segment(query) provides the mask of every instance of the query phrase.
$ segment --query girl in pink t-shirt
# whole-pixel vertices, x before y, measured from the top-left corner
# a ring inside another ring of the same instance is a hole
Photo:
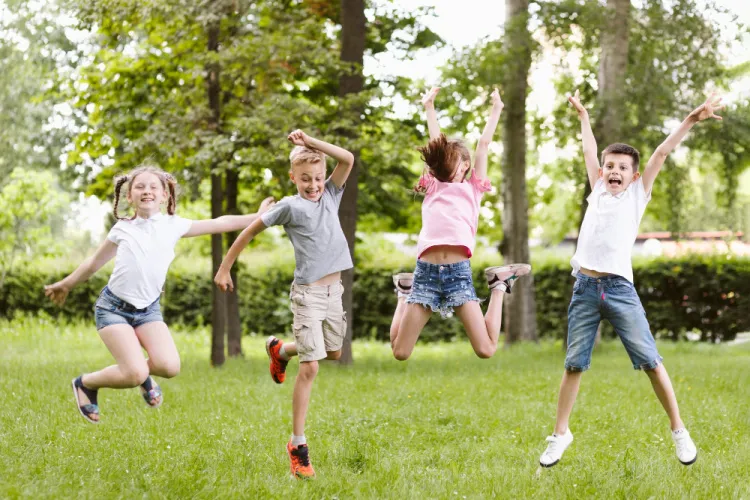
[[[415,190],[426,194],[422,205],[422,226],[417,245],[417,264],[414,273],[401,273],[393,277],[398,297],[398,303],[391,326],[390,336],[393,353],[398,360],[405,360],[410,356],[421,332],[433,312],[439,312],[444,317],[450,317],[454,310],[463,323],[473,348],[480,358],[489,358],[496,352],[501,323],[503,295],[510,292],[515,279],[530,272],[531,267],[528,263],[486,268],[485,273],[491,292],[490,300],[486,315],[482,313],[474,287],[469,259],[473,254],[481,199],[484,193],[490,190],[490,182],[487,176],[487,153],[503,107],[497,88],[491,94],[492,107],[491,113],[475,152],[473,173],[470,154],[461,140],[448,140],[440,131],[433,102],[440,88],[434,87],[423,98],[431,142],[419,150],[427,167]]]

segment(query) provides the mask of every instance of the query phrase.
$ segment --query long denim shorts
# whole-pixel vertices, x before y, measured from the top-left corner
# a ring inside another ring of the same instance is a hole
[[[626,279],[619,276],[609,276],[597,278],[578,273],[568,311],[568,339],[565,369],[569,371],[584,371],[589,368],[597,330],[600,320],[605,319],[610,321],[621,340],[635,369],[651,370],[657,367],[663,359],[659,354],[647,320],[645,311],[633,284]]]
[[[452,316],[455,307],[461,306],[470,301],[479,301],[474,287],[471,269],[469,260],[462,261],[457,263],[440,265],[418,260],[414,273],[411,294],[406,298],[406,303],[415,303],[431,308],[433,312],[439,312],[443,318]]]
[[[149,322],[164,321],[160,309],[160,298],[145,308],[139,309],[121,299],[112,293],[106,285],[95,303],[95,317],[97,330],[116,324],[128,324],[134,328]]]

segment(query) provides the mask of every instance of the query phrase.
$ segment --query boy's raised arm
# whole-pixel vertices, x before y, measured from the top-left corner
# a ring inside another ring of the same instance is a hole
[[[489,145],[492,141],[499,119],[501,113],[504,105],[496,88],[490,96],[492,104],[491,112],[477,146],[474,159],[474,171],[478,178],[483,179],[487,178],[487,160]]]
[[[599,175],[599,164],[597,146],[596,141],[591,126],[588,112],[580,101],[579,91],[577,89],[574,96],[568,96],[568,101],[571,103],[578,113],[581,124],[582,139],[584,158],[591,190],[593,190]]]
[[[654,181],[667,157],[684,138],[692,127],[697,123],[710,118],[722,120],[722,117],[714,113],[723,109],[726,106],[720,105],[721,97],[717,98],[713,92],[704,103],[690,113],[675,131],[670,134],[667,138],[654,152],[650,158],[645,168],[642,176],[644,189],[647,193],[651,191]]]
[[[436,96],[440,90],[440,87],[432,87],[422,98],[422,103],[425,109],[428,127],[429,136],[430,140],[437,139],[441,134],[434,104]]]
[[[354,164],[354,157],[352,153],[342,148],[318,139],[313,138],[304,133],[303,131],[298,129],[289,134],[288,140],[296,145],[306,147],[320,151],[338,161],[330,177],[337,187],[341,188],[346,182]]]

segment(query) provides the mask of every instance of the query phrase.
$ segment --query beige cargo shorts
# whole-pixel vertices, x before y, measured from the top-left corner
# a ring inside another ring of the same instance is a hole
[[[343,285],[339,282],[328,286],[312,286],[293,283],[290,292],[291,310],[294,316],[293,327],[296,346],[300,362],[318,361],[327,357],[327,353],[341,350],[347,329],[347,322],[342,302]]]

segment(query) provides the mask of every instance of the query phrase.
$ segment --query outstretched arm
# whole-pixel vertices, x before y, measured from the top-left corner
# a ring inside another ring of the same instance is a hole
[[[490,96],[492,104],[491,112],[477,146],[475,153],[474,164],[475,174],[479,178],[484,180],[487,176],[487,161],[489,145],[492,141],[499,119],[501,113],[504,105],[496,88]]]
[[[433,140],[439,137],[441,133],[434,104],[436,96],[440,90],[440,87],[432,87],[428,92],[423,95],[422,99],[422,103],[425,109],[430,140]]]
[[[245,228],[235,240],[224,258],[214,279],[215,284],[223,291],[233,291],[233,284],[230,275],[231,268],[241,252],[249,243],[255,237],[267,228],[263,222],[262,218],[258,217],[250,225]]]
[[[576,90],[575,95],[568,97],[568,101],[572,104],[578,113],[579,119],[581,123],[582,140],[584,157],[588,178],[592,191],[599,176],[599,162],[596,141],[591,126],[588,112],[580,102],[579,90]]]
[[[50,285],[45,285],[44,290],[45,295],[51,299],[57,305],[63,305],[68,294],[71,289],[78,284],[87,280],[101,268],[105,264],[115,256],[117,251],[117,245],[108,239],[104,241],[93,255],[82,262],[75,271],[62,280]]]
[[[722,120],[722,117],[715,114],[716,111],[722,110],[725,106],[719,105],[722,97],[716,98],[713,92],[706,101],[700,106],[691,112],[675,131],[670,134],[667,138],[654,152],[647,164],[642,176],[644,189],[647,193],[651,191],[654,182],[667,157],[684,138],[692,127],[699,122],[710,118]]]
[[[257,213],[242,215],[226,215],[213,219],[193,221],[191,226],[187,233],[182,237],[192,237],[207,234],[212,234],[236,231],[246,228],[262,214],[274,205],[274,201],[272,197],[264,199],[259,208]]]
[[[338,161],[330,177],[337,187],[340,188],[344,185],[351,171],[354,164],[354,157],[352,153],[342,148],[318,139],[313,138],[304,133],[303,131],[298,129],[289,134],[288,140],[296,145],[306,147],[320,151]]]

